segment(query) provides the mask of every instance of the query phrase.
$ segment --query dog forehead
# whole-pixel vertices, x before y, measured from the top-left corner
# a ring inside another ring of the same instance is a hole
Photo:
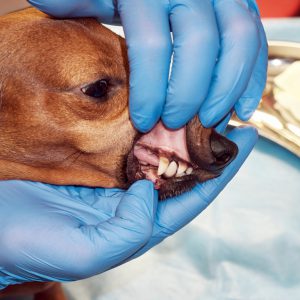
[[[58,52],[66,48],[79,50],[83,52],[88,52],[91,50],[95,50],[95,46],[100,51],[107,54],[112,51],[115,53],[122,50],[122,38],[118,36],[110,30],[105,27],[94,19],[74,19],[60,20],[45,18],[36,21],[36,24],[29,23],[22,36],[28,44],[28,36],[34,43],[37,47],[51,48],[51,50],[55,50],[55,46],[58,46]]]
[[[74,86],[99,79],[99,77],[126,76],[126,72],[125,68],[126,62],[126,47],[123,39],[112,32],[93,19],[55,20],[44,15],[43,17],[29,18],[25,18],[20,21],[10,25],[7,30],[1,30],[5,35],[6,44],[9,43],[9,48],[14,47],[13,52],[14,56],[6,57],[6,64],[21,69],[26,70],[26,72],[35,74],[41,80],[49,81],[60,87],[65,86]],[[7,47],[0,47],[0,58],[3,51],[7,51]]]

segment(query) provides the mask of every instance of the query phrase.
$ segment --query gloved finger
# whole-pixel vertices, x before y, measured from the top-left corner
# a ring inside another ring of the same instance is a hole
[[[144,180],[135,183],[124,195],[117,208],[115,217],[112,218],[105,222],[101,223],[96,226],[83,226],[80,228],[82,239],[82,245],[87,249],[89,253],[86,257],[81,255],[79,266],[75,267],[74,274],[80,274],[81,278],[85,278],[97,274],[115,266],[141,248],[151,238],[156,211],[158,198],[157,192],[155,191],[151,182]]]
[[[261,48],[255,65],[254,70],[249,83],[246,90],[242,96],[235,105],[235,110],[237,115],[241,120],[245,121],[249,119],[252,115],[260,102],[267,78],[268,52],[268,46],[266,37],[264,29],[259,16],[255,15],[254,16],[257,20],[257,24],[259,32],[261,43]]]
[[[225,118],[219,122],[215,128],[218,133],[223,133],[227,127],[228,124],[232,116],[232,112],[231,112],[226,116],[225,117]]]
[[[198,185],[191,191],[179,196],[159,203],[157,210],[157,215],[151,240],[140,250],[129,259],[139,256],[160,242],[180,229],[187,224],[197,216],[212,202],[231,180],[238,171],[252,150],[257,140],[257,131],[252,127],[236,128],[226,136],[238,145],[239,151],[238,155],[234,161],[226,168],[221,176],[217,178]]]
[[[208,95],[200,109],[199,117],[202,123],[205,127],[211,127],[220,121],[233,108],[235,104],[245,91],[252,74],[255,63],[257,59],[261,44],[260,38],[256,22],[248,8],[245,4],[240,1],[231,0],[229,1],[215,0],[214,5],[219,29],[221,37],[221,50],[217,64],[215,69],[211,87]]]
[[[27,0],[30,4],[42,11],[48,14],[59,18],[82,17],[93,17],[97,18],[102,22],[110,24],[120,24],[120,19],[116,7],[116,1],[112,0],[102,0],[100,1],[88,0],[32,0]]]
[[[254,0],[242,0],[247,4],[249,9],[250,9],[254,12],[255,12],[258,17],[260,17],[260,13],[259,8],[256,1]]]
[[[219,36],[213,8],[209,0],[200,1],[194,0],[174,0],[170,2],[170,20],[172,28],[174,41],[174,56],[171,76],[169,82],[168,91],[165,105],[162,116],[162,120],[166,126],[173,129],[181,127],[191,119],[199,110],[201,103],[205,99],[209,87],[219,48]]]
[[[117,208],[124,194],[124,190],[119,189],[115,188],[108,189],[102,188],[94,188],[74,186],[63,186],[47,185],[51,188],[69,197],[74,201],[79,201],[86,204],[95,209],[99,211],[102,219],[109,218],[115,215],[116,208]]]
[[[118,0],[118,8],[124,29],[128,49],[128,53],[130,68],[130,111],[132,120],[136,128],[143,132],[150,130],[160,118],[165,101],[168,79],[172,48],[169,24],[168,9],[168,1],[124,0]]]

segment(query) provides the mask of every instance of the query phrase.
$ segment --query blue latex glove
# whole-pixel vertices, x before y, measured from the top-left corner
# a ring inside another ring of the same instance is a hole
[[[247,120],[252,114],[258,104],[266,81],[267,49],[266,37],[259,16],[257,6],[254,0],[100,0],[29,0],[30,3],[45,12],[58,17],[71,17],[88,16],[97,17],[100,21],[111,24],[122,24],[126,35],[130,66],[130,111],[133,122],[140,131],[148,131],[161,118],[169,128],[179,128],[199,112],[203,125],[209,127],[219,123],[233,108],[241,120]],[[168,80],[172,51],[174,51],[174,62],[170,79]],[[174,42],[171,41],[170,31],[173,32]]]
[[[192,191],[180,196],[158,203],[156,193],[151,182],[145,181],[136,182],[128,191],[113,189],[97,189],[74,187],[59,187],[38,183],[15,181],[0,182],[0,243],[1,247],[0,256],[0,289],[12,284],[35,281],[71,281],[89,277],[114,267],[142,254],[184,226],[205,209],[234,176],[252,149],[257,139],[257,132],[251,128],[235,129],[228,137],[236,143],[240,150],[238,156],[227,168],[219,178],[197,185]]]

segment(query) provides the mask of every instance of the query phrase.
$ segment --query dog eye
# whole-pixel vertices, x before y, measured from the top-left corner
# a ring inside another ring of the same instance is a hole
[[[82,88],[81,91],[86,95],[95,98],[100,99],[105,98],[106,95],[107,97],[108,89],[108,84],[107,80],[102,80],[104,79],[97,81]]]

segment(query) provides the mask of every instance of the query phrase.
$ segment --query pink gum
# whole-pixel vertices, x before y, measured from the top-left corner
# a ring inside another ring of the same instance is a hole
[[[183,160],[190,162],[190,158],[188,152],[186,141],[186,127],[183,127],[177,130],[172,130],[165,127],[162,122],[159,122],[150,132],[142,136],[138,143],[144,145],[151,147],[149,148],[154,148],[162,150],[166,152],[174,153],[177,156]],[[141,160],[148,161],[151,154],[147,154],[136,146],[135,155]],[[153,165],[158,165],[158,158],[155,160],[153,156],[151,160]]]

